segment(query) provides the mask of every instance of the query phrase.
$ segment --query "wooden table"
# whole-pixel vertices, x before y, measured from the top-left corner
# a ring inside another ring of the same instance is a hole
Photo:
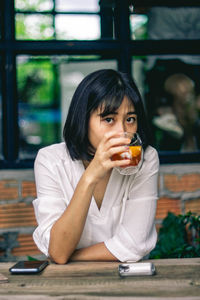
[[[41,274],[35,275],[10,275],[8,270],[14,263],[0,263],[0,273],[8,277],[8,283],[0,283],[0,300],[36,300],[50,299],[54,300],[75,299],[108,299],[112,300],[117,299],[146,299],[150,300],[155,299],[177,299],[192,300],[200,299],[200,258],[195,258],[191,259],[174,259],[152,260],[156,267],[156,275],[152,276],[138,276],[121,279],[118,274],[118,263],[114,262],[77,262],[61,265],[50,264]]]

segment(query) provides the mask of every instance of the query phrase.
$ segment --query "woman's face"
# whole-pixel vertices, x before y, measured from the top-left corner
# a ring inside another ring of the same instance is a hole
[[[115,131],[119,133],[125,132],[129,132],[134,133],[137,131],[137,117],[134,106],[130,100],[125,96],[119,108],[115,111],[111,112],[105,116],[101,115],[102,111],[100,107],[98,109],[91,113],[89,121],[88,132],[88,136],[90,143],[96,150],[98,146],[105,133],[111,131]]]

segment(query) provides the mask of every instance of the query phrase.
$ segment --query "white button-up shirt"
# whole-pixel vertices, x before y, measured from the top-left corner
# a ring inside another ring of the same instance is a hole
[[[97,206],[94,198],[92,197],[90,206],[82,235],[77,247],[77,249],[86,247],[100,242],[104,242],[109,251],[122,262],[127,261],[137,261],[150,252],[155,246],[157,238],[154,221],[156,211],[157,193],[157,179],[159,167],[159,162],[157,153],[155,149],[149,146],[144,153],[144,161],[140,170],[135,175],[122,175],[115,169],[113,169],[106,189],[100,210]],[[66,148],[65,143],[50,145],[40,150],[36,158],[34,167],[37,192],[37,198],[33,202],[38,226],[33,234],[34,241],[40,250],[47,256],[50,237],[50,232],[53,225],[66,209],[71,200],[75,189],[85,169],[81,160],[77,160],[73,161],[70,156]]]

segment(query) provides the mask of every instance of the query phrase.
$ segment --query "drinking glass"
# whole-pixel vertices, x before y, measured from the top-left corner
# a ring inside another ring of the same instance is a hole
[[[124,132],[121,136],[127,137],[131,140],[130,144],[126,145],[130,148],[128,150],[115,154],[112,156],[112,160],[118,160],[129,159],[131,160],[129,165],[125,167],[116,167],[116,168],[120,174],[125,175],[130,175],[134,174],[141,168],[143,161],[143,155],[142,142],[140,137],[138,133],[136,133]]]

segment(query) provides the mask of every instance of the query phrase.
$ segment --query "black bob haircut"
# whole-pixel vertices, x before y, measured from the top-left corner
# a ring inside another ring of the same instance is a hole
[[[141,138],[144,150],[150,143],[150,137],[149,130],[142,100],[137,87],[133,80],[126,74],[110,69],[103,69],[91,73],[84,78],[78,86],[73,96],[69,109],[67,118],[64,126],[63,135],[66,145],[72,159],[75,160],[86,160],[90,161],[93,157],[91,153],[92,147],[88,139],[88,125],[91,112],[95,111],[99,107],[101,107],[101,115],[106,115],[117,110],[120,107],[125,95],[134,106],[137,115],[138,125],[138,132]]]

